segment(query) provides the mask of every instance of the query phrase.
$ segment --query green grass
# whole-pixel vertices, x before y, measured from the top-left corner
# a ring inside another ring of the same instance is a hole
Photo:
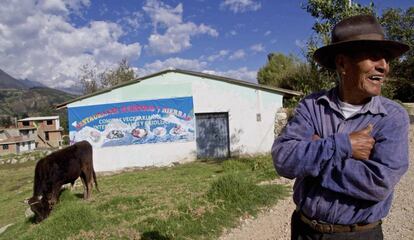
[[[287,195],[286,187],[278,185],[256,185],[262,181],[277,178],[269,156],[262,157],[233,159],[218,162],[210,161],[199,161],[168,168],[153,168],[109,176],[98,176],[98,182],[101,192],[94,191],[91,200],[85,202],[82,198],[82,186],[76,187],[72,192],[68,190],[63,191],[59,202],[48,218],[39,224],[33,224],[31,219],[25,219],[24,212],[27,206],[20,202],[31,196],[35,163],[34,162],[21,164],[0,166],[0,227],[10,223],[16,223],[0,235],[0,239],[136,239],[216,239],[225,228],[236,226],[241,216],[255,215],[264,207],[276,204],[277,200]]]

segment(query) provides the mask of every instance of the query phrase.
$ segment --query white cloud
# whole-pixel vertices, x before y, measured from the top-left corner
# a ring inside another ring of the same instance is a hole
[[[90,5],[90,0],[43,0],[45,1],[40,1],[36,3],[39,7],[44,13],[62,13],[68,15],[71,13],[80,14],[81,9]]]
[[[264,35],[265,36],[269,36],[272,32],[269,30],[265,32]]]
[[[241,13],[249,11],[256,11],[260,9],[262,4],[253,0],[225,0],[220,4],[220,8],[222,9],[229,8],[232,12],[237,13]]]
[[[192,22],[182,22],[183,7],[181,3],[174,8],[163,3],[158,0],[148,0],[143,8],[150,17],[154,27],[154,32],[150,36],[148,40],[148,45],[146,46],[150,52],[157,54],[166,54],[177,53],[189,48],[192,46],[191,41],[191,37],[197,35],[206,34],[214,37],[218,37],[218,32],[212,27],[203,24],[197,25]],[[163,33],[158,33],[158,28],[164,29]]]
[[[126,27],[134,31],[140,27],[143,21],[143,14],[140,12],[136,11],[131,14],[123,17],[119,22],[120,23],[124,23],[124,27]]]
[[[145,64],[144,67],[138,69],[137,71],[141,77],[147,75],[155,73],[164,70],[173,68],[178,69],[187,70],[206,73],[221,76],[223,76],[239,80],[248,81],[248,82],[257,83],[257,71],[250,70],[246,67],[242,67],[237,69],[224,71],[219,71],[208,69],[208,65],[207,62],[201,60],[195,59],[171,58],[169,58],[163,61],[158,60],[148,64]]]
[[[207,59],[209,62],[213,62],[217,60],[221,60],[222,59],[229,54],[229,51],[227,50],[220,50],[218,53],[208,56]]]
[[[257,53],[262,52],[266,51],[265,50],[264,46],[261,44],[254,44],[256,45],[252,45],[250,48],[253,52]]]
[[[244,50],[243,49],[239,49],[229,56],[229,60],[236,60],[245,58],[246,54]]]
[[[79,68],[85,64],[98,65],[102,70],[117,63],[123,58],[136,59],[141,55],[141,45],[137,42],[129,44],[123,44],[119,40],[124,33],[121,27],[115,23],[99,21],[93,21],[85,26],[76,27],[70,23],[67,16],[88,6],[90,1],[82,0],[55,0],[43,1],[21,0],[5,0],[0,6],[0,68],[17,78],[35,80],[51,87],[68,87],[78,83]]]
[[[139,69],[138,72],[140,76],[142,76],[150,74],[167,69],[172,68],[187,70],[196,71],[201,71],[207,67],[207,62],[194,59],[173,58],[169,58],[163,61],[157,60],[151,63],[145,64],[144,67]]]
[[[182,19],[183,7],[181,3],[176,6],[178,7],[173,8],[170,6],[163,3],[158,0],[148,0],[143,8],[144,11],[149,15],[153,22],[155,31],[157,30],[158,23],[159,24],[163,27],[168,27],[176,25],[182,23]]]
[[[237,69],[225,71],[206,70],[202,71],[205,73],[232,78],[238,80],[247,81],[253,83],[257,83],[257,71],[251,70],[250,70],[246,67],[242,67]]]

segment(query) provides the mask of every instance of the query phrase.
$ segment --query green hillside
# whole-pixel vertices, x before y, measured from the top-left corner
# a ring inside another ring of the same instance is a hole
[[[64,128],[67,120],[66,111],[59,111],[55,110],[55,105],[67,101],[76,97],[77,96],[54,89],[41,87],[36,87],[27,90],[23,89],[0,89],[0,117],[2,118],[13,117],[20,118],[28,116],[32,117],[39,116],[59,115],[61,119],[61,122]]]

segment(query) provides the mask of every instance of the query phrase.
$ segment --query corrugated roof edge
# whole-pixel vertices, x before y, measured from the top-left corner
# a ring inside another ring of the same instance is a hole
[[[172,72],[179,73],[196,76],[200,77],[213,79],[230,83],[262,90],[273,92],[281,93],[285,96],[299,96],[303,94],[303,93],[296,91],[279,88],[271,87],[263,85],[251,83],[249,82],[235,79],[216,75],[199,72],[192,71],[188,70],[176,69],[167,69],[162,71],[139,78],[123,83],[114,86],[109,88],[105,89],[73,99],[57,105],[54,107],[57,109],[61,109],[65,108],[69,104],[81,100],[104,93],[109,92],[115,89],[140,82],[146,79]]]
[[[17,120],[18,122],[25,121],[43,120],[52,120],[57,119],[60,117],[58,116],[42,116],[40,117],[30,117],[22,119]]]

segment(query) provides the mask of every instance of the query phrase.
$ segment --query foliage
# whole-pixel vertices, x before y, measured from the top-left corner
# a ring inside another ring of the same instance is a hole
[[[95,92],[99,90],[98,84],[99,80],[99,75],[97,72],[97,67],[96,65],[84,64],[80,69],[81,74],[80,75],[80,82],[82,86],[83,94],[87,94]]]
[[[6,117],[1,117],[0,120],[0,127],[7,127],[12,126],[12,120],[10,116],[4,116]]]
[[[101,86],[104,88],[113,86],[135,79],[136,77],[133,69],[130,67],[126,58],[123,58],[119,63],[119,64],[117,68],[113,70],[109,70],[104,73],[101,78]]]
[[[410,7],[405,12],[400,9],[387,9],[383,14],[380,21],[385,30],[388,39],[403,42],[410,46],[410,50],[399,60],[391,61],[390,66],[391,70],[390,79],[391,79],[390,84],[394,91],[395,97],[404,102],[414,102],[414,36],[414,7]]]
[[[263,180],[270,180],[276,177],[270,156],[261,156],[248,158],[230,159],[218,162],[195,162],[167,168],[151,168],[109,176],[97,176],[101,192],[94,191],[90,201],[81,200],[82,187],[76,183],[73,191],[63,191],[60,201],[47,219],[39,224],[32,224],[31,219],[24,219],[24,211],[28,206],[19,202],[31,196],[34,171],[34,162],[14,165],[13,169],[0,165],[0,225],[16,223],[0,235],[0,239],[56,239],[57,235],[60,239],[217,239],[223,229],[235,226],[241,217],[255,215],[263,207],[275,204],[277,200],[286,195],[286,187],[278,185],[256,185]]]
[[[331,88],[336,84],[337,77],[335,71],[318,66],[313,59],[313,55],[316,49],[330,43],[330,33],[334,25],[344,18],[360,14],[369,14],[376,15],[373,1],[366,6],[347,0],[309,0],[302,7],[313,17],[315,18],[315,22],[312,28],[314,32],[308,40],[305,52],[307,63],[302,63],[292,56],[286,56],[282,54],[269,54],[268,59],[268,63],[258,71],[258,79],[259,83],[299,91],[306,95],[313,92]],[[383,87],[382,95],[391,98],[395,97],[403,101],[410,102],[414,101],[414,85],[413,81],[414,77],[414,30],[412,26],[414,25],[414,6],[404,12],[400,9],[387,9],[379,19],[389,39],[404,42],[411,46],[411,50],[400,60],[396,60],[390,63],[392,70],[388,80]],[[283,104],[288,107],[294,107],[301,98],[293,98],[288,100]]]
[[[118,64],[118,66],[114,69],[108,69],[102,72],[98,72],[98,67],[95,65],[86,64],[81,67],[80,72],[81,72],[80,77],[80,81],[82,85],[83,93],[87,94],[95,92],[101,89],[110,87],[132,80],[136,78],[134,70],[130,67],[126,58],[123,58]]]
[[[2,98],[0,102],[0,115],[3,115],[4,122],[0,122],[0,126],[6,126],[10,124],[10,121],[14,126],[14,117],[17,119],[28,117],[59,115],[61,124],[64,129],[67,129],[66,112],[62,110],[55,110],[56,105],[67,101],[74,98],[75,95],[60,91],[55,89],[40,87],[35,88],[27,89],[0,89],[0,94]]]
[[[372,1],[368,6],[363,6],[357,3],[353,2],[349,0],[309,0],[303,7],[310,15],[316,19],[316,21],[312,28],[316,35],[311,38],[311,41],[308,46],[312,48],[307,50],[316,50],[316,44],[326,45],[330,43],[330,33],[334,25],[343,19],[352,16],[362,14],[374,14],[374,5]],[[308,53],[311,53],[313,56],[313,52],[309,51]]]
[[[307,63],[302,63],[292,57],[280,56],[280,54],[273,55],[274,57],[268,57],[268,62],[266,66],[261,69],[258,74],[259,83],[267,84],[272,86],[286,88],[302,92],[304,96],[312,92],[318,91],[331,88],[336,84],[336,73],[331,70],[319,67],[313,59],[313,55],[316,49],[322,46],[330,43],[330,32],[333,26],[345,17],[365,13],[373,13],[373,2],[368,7],[346,0],[309,0],[302,7],[315,18],[315,22],[312,28],[315,33],[309,38],[305,52]],[[287,101],[284,106],[293,107],[301,98],[294,98]],[[277,69],[273,65],[283,65],[284,67]]]
[[[349,0],[308,0],[308,2],[302,6],[311,16],[315,18],[315,22],[312,28],[314,33],[309,39],[307,44],[306,57],[310,67],[308,81],[313,82],[313,86],[303,92],[308,93],[311,88],[311,91],[331,88],[331,87],[335,85],[336,79],[336,73],[332,70],[321,67],[317,65],[313,58],[313,54],[319,47],[327,45],[330,43],[331,37],[330,33],[334,25],[336,24],[344,18],[360,14],[374,14],[374,5],[372,2],[367,6],[363,6],[357,3],[355,3]]]
[[[383,87],[382,95],[391,98],[395,97],[403,101],[409,102],[414,101],[414,85],[412,81],[414,76],[414,52],[412,48],[414,45],[414,6],[404,12],[400,9],[387,9],[379,19],[384,29],[388,39],[404,42],[411,46],[410,52],[406,54],[402,61],[395,60],[390,63],[392,69],[389,80]],[[330,32],[334,25],[344,18],[355,15],[362,14],[371,14],[376,16],[373,1],[366,7],[348,0],[308,0],[304,7],[316,20],[313,28],[315,35],[311,36],[307,46],[307,58],[312,68],[312,72],[323,73],[321,78],[322,82],[334,82],[335,74],[330,70],[317,67],[312,57],[315,50],[320,46],[326,45],[330,43]]]
[[[268,61],[266,65],[260,69],[257,75],[258,82],[261,84],[279,87],[289,89],[295,90],[295,84],[289,81],[287,81],[287,77],[291,75],[301,66],[301,62],[298,59],[291,55],[287,56],[281,53],[272,53],[268,55]]]
[[[258,82],[261,84],[298,91],[303,93],[304,96],[316,91],[320,91],[322,89],[328,89],[334,86],[334,82],[326,79],[330,78],[329,72],[320,72],[316,69],[316,65],[312,65],[307,63],[302,62],[297,58],[291,55],[287,56],[280,53],[274,53],[268,55],[268,61],[265,66],[260,69],[258,73]],[[295,97],[287,100],[284,104],[285,107],[293,107],[303,96],[299,97]]]

